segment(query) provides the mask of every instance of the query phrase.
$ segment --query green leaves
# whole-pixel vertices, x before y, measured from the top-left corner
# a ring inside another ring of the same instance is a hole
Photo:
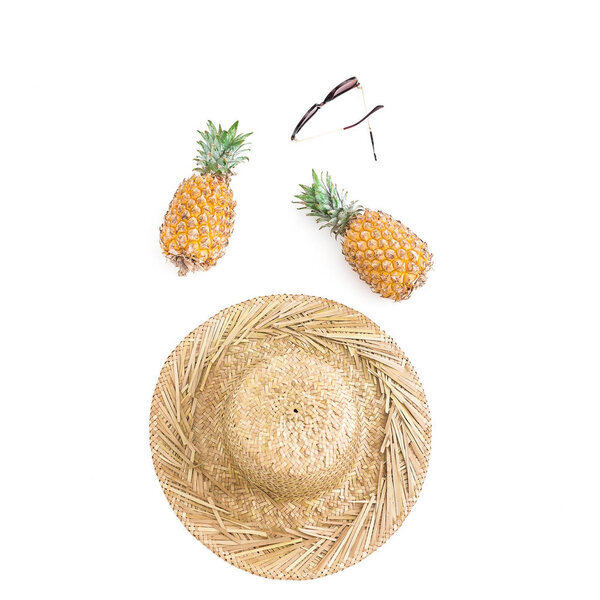
[[[355,202],[347,202],[347,191],[340,192],[327,171],[319,177],[313,168],[312,173],[312,185],[299,184],[303,192],[295,196],[299,200],[295,203],[300,205],[299,210],[308,210],[308,215],[316,218],[317,222],[323,223],[320,228],[330,227],[332,232],[336,237],[344,231],[350,219],[364,209]]]
[[[249,149],[249,143],[245,141],[252,133],[237,135],[239,121],[235,121],[228,130],[224,129],[219,124],[218,128],[209,119],[206,131],[197,131],[200,135],[198,156],[194,159],[198,166],[194,170],[204,174],[211,173],[222,177],[226,177],[232,174],[232,170],[239,164],[250,159],[246,154]]]

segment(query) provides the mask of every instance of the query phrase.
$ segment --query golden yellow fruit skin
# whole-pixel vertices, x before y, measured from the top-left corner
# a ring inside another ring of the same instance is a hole
[[[160,231],[160,242],[163,253],[179,268],[179,275],[186,275],[188,271],[207,270],[216,264],[217,260],[223,256],[233,229],[235,214],[235,202],[227,180],[209,174],[203,175],[195,174],[181,183],[170,204]]]
[[[347,261],[363,280],[369,284],[373,290],[382,296],[397,301],[407,299],[414,289],[422,285],[426,279],[426,274],[432,264],[432,255],[428,250],[427,244],[401,223],[385,213],[366,209],[363,213],[352,218],[346,228],[342,242],[342,250]]]

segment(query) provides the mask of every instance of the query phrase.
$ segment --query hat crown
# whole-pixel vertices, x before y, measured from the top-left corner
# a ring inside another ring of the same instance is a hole
[[[275,499],[315,497],[339,485],[353,468],[358,451],[361,429],[361,416],[354,392],[347,378],[339,375],[338,369],[327,362],[290,344],[289,351],[282,355],[271,355],[249,368],[225,401],[224,414],[225,445],[230,459],[243,477]]]

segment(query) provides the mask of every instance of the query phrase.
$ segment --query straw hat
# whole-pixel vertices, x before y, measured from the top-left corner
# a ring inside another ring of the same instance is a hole
[[[168,502],[189,531],[215,553],[237,567],[262,576],[280,579],[309,579],[333,573],[358,562],[384,543],[400,526],[417,499],[426,472],[430,448],[430,422],[425,396],[414,370],[401,350],[378,326],[359,312],[332,301],[303,295],[275,295],[256,298],[225,309],[194,330],[173,351],[162,368],[153,398],[150,420],[150,442],[155,469]]]

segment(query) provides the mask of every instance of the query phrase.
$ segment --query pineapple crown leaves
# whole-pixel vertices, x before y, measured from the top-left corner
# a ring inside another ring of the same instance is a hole
[[[316,218],[317,222],[322,223],[321,228],[329,227],[336,238],[343,232],[352,218],[364,209],[354,201],[348,203],[347,192],[343,190],[340,192],[327,172],[319,177],[313,168],[311,185],[300,185],[302,193],[295,196],[299,200],[293,203],[300,205],[298,210],[308,210],[308,215]]]
[[[200,135],[198,155],[194,160],[198,165],[194,170],[204,174],[210,173],[220,177],[228,177],[233,174],[232,170],[239,164],[250,159],[246,154],[249,144],[246,140],[253,133],[237,134],[238,120],[228,129],[223,129],[220,124],[218,128],[209,119],[206,131],[197,131]]]

